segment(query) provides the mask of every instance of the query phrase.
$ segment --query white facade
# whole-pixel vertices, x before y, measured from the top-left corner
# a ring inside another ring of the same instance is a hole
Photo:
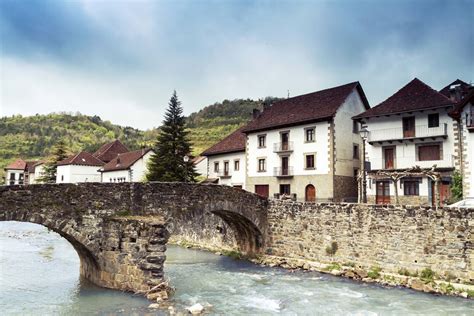
[[[464,198],[474,198],[474,104],[470,102],[465,105],[461,114],[461,118],[462,134],[464,138],[463,147],[462,149],[464,153],[463,162],[464,167],[463,174],[463,184]]]
[[[287,128],[278,129],[262,132],[248,134],[247,156],[248,162],[248,177],[273,177],[281,166],[281,157],[289,157],[288,165],[293,175],[303,175],[326,174],[329,172],[329,122],[317,122],[319,123],[310,124]],[[274,149],[281,141],[281,132],[289,132],[289,143],[292,149],[286,153],[277,153]],[[305,168],[305,154],[315,154],[315,169],[310,169]],[[315,134],[314,141],[310,142],[305,142],[305,131],[309,128],[315,128]],[[259,171],[259,159],[265,159],[265,171]],[[265,147],[260,147],[258,143],[260,136],[265,137]]]
[[[448,110],[444,109],[427,110],[422,112],[415,112],[398,115],[387,116],[365,119],[365,124],[369,132],[368,142],[366,149],[366,159],[370,164],[371,171],[397,169],[408,169],[417,166],[424,168],[435,167],[451,171],[455,165],[455,148],[454,121],[448,114]],[[432,196],[431,181],[425,177],[418,178],[419,183],[417,196],[427,198],[422,202],[431,201]],[[420,157],[420,149],[424,146],[440,146],[439,159],[433,160],[425,160]],[[414,117],[415,125],[413,134],[404,134],[403,127],[403,118]],[[376,182],[369,174],[367,185],[367,195],[376,197],[377,193]],[[404,179],[398,182],[398,196],[404,197]],[[428,115],[438,115],[438,124],[429,125]],[[393,197],[395,193],[394,183],[390,183],[389,195]],[[393,153],[393,159],[387,157],[387,150]],[[414,195],[406,195],[412,197]]]
[[[208,174],[208,178],[218,178],[220,184],[245,188],[246,172],[246,165],[245,152],[238,152],[234,153],[230,153],[208,156],[207,162]],[[218,167],[216,170],[216,165]]]
[[[198,176],[208,177],[208,158],[206,157],[201,157],[199,161],[198,162],[194,164],[196,172],[200,175]]]
[[[5,182],[6,185],[15,185],[24,184],[24,179],[25,175],[23,170],[10,169],[6,169]]]
[[[128,168],[123,170],[119,170],[107,171],[102,172],[102,177],[101,182],[141,182],[145,180],[147,169],[147,165],[150,158],[153,153],[154,152],[150,151],[139,159]]]
[[[35,184],[39,183],[38,180],[40,178],[44,175],[44,164],[43,163],[35,165],[34,172],[35,173],[29,173],[29,184]]]
[[[97,170],[101,167],[99,166],[72,165],[59,165],[57,168],[56,183],[70,183],[93,182],[101,182],[101,173]]]

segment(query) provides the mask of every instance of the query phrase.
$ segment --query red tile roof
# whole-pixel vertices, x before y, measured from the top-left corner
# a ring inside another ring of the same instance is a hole
[[[27,162],[21,159],[17,159],[17,160],[8,165],[5,169],[21,170],[25,170]]]
[[[113,159],[119,154],[129,152],[128,148],[124,145],[123,145],[118,139],[114,141],[103,145],[92,155],[95,157],[106,163],[111,161]]]
[[[119,154],[118,156],[103,166],[100,170],[102,172],[115,171],[120,170],[124,170],[128,169],[137,161],[141,158],[147,153],[151,151],[151,149],[144,149],[140,150],[129,152]]]
[[[242,132],[245,126],[238,129],[229,135],[221,141],[214,145],[209,148],[202,153],[201,156],[209,156],[226,153],[229,153],[245,151],[246,145],[246,135]]]
[[[313,122],[321,120],[327,120],[333,117],[336,113],[338,109],[345,101],[352,91],[357,89],[366,108],[369,109],[370,107],[361,86],[359,82],[353,82],[347,84],[311,93],[290,98],[277,102],[268,108],[264,109],[260,116],[250,122],[243,131],[245,133],[290,126]]]
[[[62,161],[58,162],[57,166],[66,165],[75,165],[94,166],[100,166],[104,165],[104,162],[95,157],[91,154],[87,152],[81,152],[77,154],[69,157]]]
[[[448,98],[430,87],[417,78],[415,78],[402,88],[383,102],[361,114],[354,117],[354,119],[364,118],[410,112],[420,110],[444,107],[453,105],[453,102]]]

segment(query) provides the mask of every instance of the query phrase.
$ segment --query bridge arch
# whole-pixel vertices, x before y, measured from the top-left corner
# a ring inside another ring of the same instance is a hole
[[[0,221],[10,220],[35,223],[48,227],[68,240],[77,251],[81,260],[81,274],[97,285],[116,289],[146,293],[158,287],[164,280],[163,267],[170,226],[178,227],[191,223],[188,230],[193,230],[200,235],[208,213],[221,218],[234,232],[239,249],[247,253],[257,253],[264,247],[267,227],[267,200],[256,195],[242,190],[224,186],[175,183],[84,183],[82,184],[53,184],[22,186],[0,186]]]

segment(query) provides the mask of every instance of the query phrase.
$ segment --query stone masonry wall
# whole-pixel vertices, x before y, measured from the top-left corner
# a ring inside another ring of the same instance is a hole
[[[474,281],[474,269],[472,263],[474,259],[472,229],[474,225],[474,210],[462,209],[442,209],[434,210],[427,207],[405,207],[347,204],[314,204],[283,201],[270,201],[268,213],[269,225],[266,254],[278,256],[311,260],[326,263],[334,262],[343,263],[351,262],[368,269],[376,265],[386,272],[396,272],[402,267],[414,272],[428,267],[440,275],[451,274],[461,281]]]

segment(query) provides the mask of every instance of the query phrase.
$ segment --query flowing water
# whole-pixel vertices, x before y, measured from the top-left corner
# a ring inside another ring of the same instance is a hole
[[[474,301],[465,299],[430,295],[404,289],[388,288],[349,281],[339,278],[313,272],[291,272],[277,268],[260,267],[244,261],[238,261],[206,252],[169,246],[167,253],[166,274],[177,289],[172,301],[180,309],[198,302],[204,305],[210,304],[208,314],[215,315],[474,315]],[[38,225],[3,221],[0,225],[0,315],[164,315],[164,313],[148,310],[149,302],[140,296],[97,287],[79,278],[79,259],[73,248],[66,240]]]

